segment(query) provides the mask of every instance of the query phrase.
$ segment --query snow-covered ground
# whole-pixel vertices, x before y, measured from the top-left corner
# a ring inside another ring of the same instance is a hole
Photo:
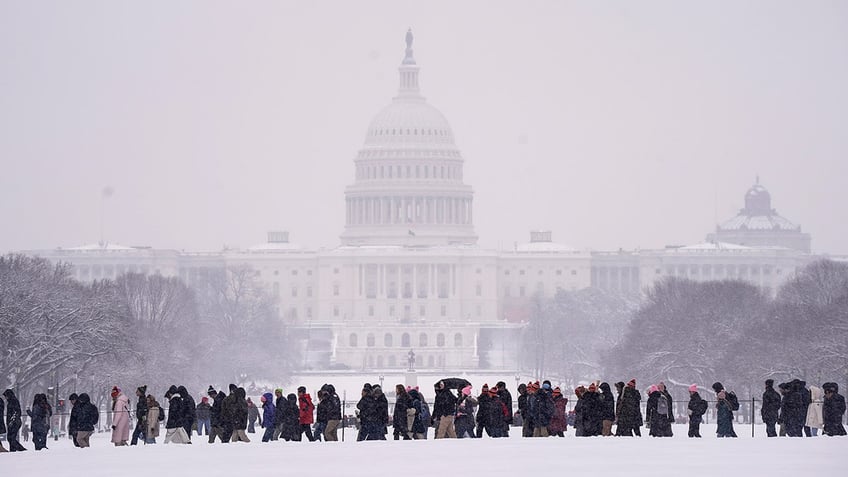
[[[687,439],[685,426],[675,426],[675,438],[577,438],[570,434],[563,438],[532,438],[484,439],[355,442],[353,429],[346,430],[346,441],[334,443],[285,442],[261,443],[261,434],[251,434],[252,443],[207,445],[205,438],[194,437],[192,445],[156,445],[116,448],[111,445],[108,433],[96,434],[89,449],[75,449],[68,439],[48,442],[49,450],[0,454],[0,475],[13,477],[84,476],[88,477],[245,476],[275,475],[369,477],[389,475],[401,477],[452,475],[459,476],[557,475],[625,475],[629,477],[652,476],[790,476],[843,475],[848,438],[766,438],[758,426],[756,439],[742,429],[738,439],[717,439],[714,425],[703,425],[701,439]]]

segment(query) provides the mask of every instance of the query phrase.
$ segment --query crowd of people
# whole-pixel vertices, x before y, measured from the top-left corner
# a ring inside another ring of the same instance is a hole
[[[614,383],[616,394],[607,382],[596,382],[574,389],[574,410],[567,411],[568,397],[548,380],[518,385],[515,409],[512,395],[503,381],[490,386],[484,383],[479,394],[473,394],[471,382],[456,377],[435,382],[432,410],[419,387],[395,385],[393,409],[380,385],[365,383],[356,406],[357,440],[387,440],[389,426],[395,440],[426,439],[429,427],[435,427],[435,438],[481,438],[485,434],[493,438],[509,437],[511,427],[520,428],[522,437],[563,436],[571,425],[575,436],[641,436],[641,427],[646,427],[652,437],[672,437],[672,423],[676,422],[674,400],[663,382],[648,387],[644,417],[641,394],[634,380]],[[227,393],[210,386],[198,404],[184,386],[172,385],[164,395],[168,413],[144,385],[137,388],[134,411],[127,395],[117,385],[111,389],[111,442],[116,446],[155,444],[164,424],[164,443],[191,444],[193,433],[208,436],[208,443],[251,442],[248,433],[255,433],[256,422],[263,429],[262,442],[279,441],[339,441],[338,431],[343,424],[342,403],[332,383],[323,385],[317,392],[317,407],[304,386],[285,396],[282,387],[262,394],[258,408],[242,387],[230,384]],[[842,423],[847,406],[835,382],[812,387],[797,379],[777,385],[766,379],[760,414],[769,436],[816,436],[819,430],[829,436],[847,435]],[[69,395],[71,406],[67,432],[76,447],[86,448],[98,424],[100,412],[87,393]],[[23,417],[19,400],[11,389],[7,389],[0,400],[0,435],[7,434],[8,450],[0,443],[0,452],[27,450],[18,440]],[[718,437],[736,437],[733,414],[740,406],[736,394],[717,382],[712,385]],[[46,394],[36,394],[26,414],[30,419],[35,450],[46,449],[53,411]],[[699,387],[693,383],[688,389],[687,416],[689,437],[700,438],[700,425],[711,404],[699,395]]]

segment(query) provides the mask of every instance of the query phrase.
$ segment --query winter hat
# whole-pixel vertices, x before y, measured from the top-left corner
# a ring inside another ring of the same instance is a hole
[[[137,393],[138,391],[141,395],[146,396],[147,385],[144,385],[137,388]]]
[[[201,399],[202,403],[208,403],[208,397],[202,397]]]
[[[648,391],[649,394],[651,394],[654,392],[658,391],[658,387],[655,385],[651,385]]]
[[[115,386],[113,386],[111,393],[111,397],[115,398],[119,395],[121,391],[119,387]]]
[[[772,379],[768,379],[765,381],[765,385],[771,388],[774,384],[774,380]]]
[[[266,399],[265,395],[261,395],[263,396],[260,396],[260,401],[264,403],[265,401],[266,403]],[[247,399],[250,400],[250,398]]]
[[[239,388],[234,384],[229,384],[229,387],[230,393],[234,392],[234,391]]]
[[[584,386],[581,385],[576,388],[575,389],[575,394],[579,399],[586,391],[586,390]]]
[[[297,388],[297,392],[300,393],[306,393],[306,387],[302,386],[300,386]]]
[[[497,387],[500,389],[505,389],[506,387],[506,383],[502,381],[500,381],[497,383]]]
[[[216,394],[218,392],[212,387],[214,386],[210,385],[207,390],[207,394],[212,395],[212,394]]]
[[[712,386],[712,389],[717,393],[723,390],[724,389],[723,385],[719,382],[715,382]]]
[[[484,383],[484,384],[481,389],[483,393],[484,392],[488,392],[489,391],[489,387],[487,383]]]
[[[472,387],[473,386],[468,385],[468,386],[463,387],[461,392],[462,392],[463,395],[466,396],[470,395]]]
[[[597,391],[597,388],[594,382],[589,385],[588,390],[589,392],[593,392],[593,393]]]
[[[369,383],[365,383],[363,387],[363,391],[370,392],[372,389],[372,385]]]
[[[561,389],[559,387],[555,387],[557,388],[554,388],[553,393],[555,395],[561,395]]]
[[[274,392],[276,393],[274,394],[278,394],[282,395],[283,393],[283,389],[281,388],[276,388]]]
[[[689,391],[692,392],[696,392],[698,391],[698,387],[697,384],[693,384],[689,386]]]
[[[497,387],[491,387],[488,392],[492,396],[496,396],[498,395],[498,391]]]
[[[406,391],[409,392],[413,389],[412,386],[406,386]]]
[[[627,384],[628,387],[635,388],[636,386],[636,382],[635,378],[632,378]]]

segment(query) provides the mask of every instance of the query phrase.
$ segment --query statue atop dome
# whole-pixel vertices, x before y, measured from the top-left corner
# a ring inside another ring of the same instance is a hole
[[[416,64],[415,60],[413,56],[413,51],[412,46],[414,37],[411,28],[407,32],[405,37],[406,47],[405,52],[405,56],[402,64],[407,65],[414,65]]]

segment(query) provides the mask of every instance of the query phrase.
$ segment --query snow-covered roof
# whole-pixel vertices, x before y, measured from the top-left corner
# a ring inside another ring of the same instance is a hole
[[[81,246],[75,247],[66,248],[65,250],[76,251],[121,251],[136,250],[136,247],[130,247],[106,242],[104,243],[100,243],[86,244]]]
[[[675,248],[671,250],[695,251],[702,250],[700,251],[715,250],[751,250],[753,247],[744,246],[742,245],[724,242],[704,242],[696,244]]]
[[[720,231],[741,230],[760,230],[764,231],[769,230],[798,231],[801,228],[780,215],[758,215],[752,216],[740,214],[722,223],[718,228]]]
[[[578,250],[568,245],[554,242],[530,242],[517,245],[514,251],[521,253],[568,253],[575,252]]]

